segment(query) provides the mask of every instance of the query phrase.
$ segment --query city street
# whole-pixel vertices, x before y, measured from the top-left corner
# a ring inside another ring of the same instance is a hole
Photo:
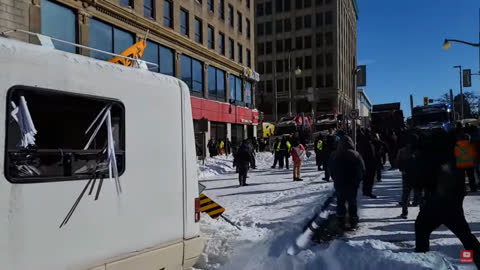
[[[424,254],[413,253],[415,236],[414,224],[419,208],[410,207],[408,220],[400,219],[401,208],[398,204],[401,194],[401,177],[399,171],[384,171],[382,182],[375,184],[374,193],[378,195],[378,199],[368,199],[359,194],[360,208],[360,224],[358,230],[332,242],[313,246],[293,257],[286,254],[286,250],[315,213],[319,206],[333,192],[333,184],[321,180],[324,172],[317,172],[313,155],[303,168],[303,182],[291,182],[291,170],[279,169],[269,169],[274,159],[270,153],[259,153],[257,157],[257,169],[250,172],[247,182],[250,186],[238,188],[237,175],[232,168],[231,158],[217,157],[207,160],[205,165],[200,167],[201,183],[207,186],[205,194],[226,208],[225,216],[242,229],[240,231],[222,219],[214,220],[202,213],[201,230],[207,241],[205,251],[196,268],[205,269],[348,269],[355,265],[354,269],[475,269],[473,264],[460,264],[460,252],[463,248],[459,240],[446,227],[441,227],[431,235],[431,252]],[[466,216],[474,235],[480,237],[479,193],[465,197],[464,207]]]

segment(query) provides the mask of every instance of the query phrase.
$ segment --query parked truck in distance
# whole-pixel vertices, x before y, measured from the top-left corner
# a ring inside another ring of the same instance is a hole
[[[411,123],[414,128],[423,129],[443,129],[447,130],[450,129],[453,119],[453,115],[448,104],[431,104],[433,105],[422,106],[418,106],[413,109],[412,115],[412,119]]]
[[[405,127],[403,111],[401,109],[399,101],[398,103],[393,103],[373,105],[372,109],[371,120],[371,125],[372,129],[376,131],[393,130],[399,130]]]
[[[298,116],[283,117],[276,123],[275,128],[275,133],[274,131],[275,136],[272,138],[280,138],[284,136],[296,135],[300,140],[303,144],[304,143],[309,140],[311,136],[312,124],[312,119],[307,116],[296,115]]]

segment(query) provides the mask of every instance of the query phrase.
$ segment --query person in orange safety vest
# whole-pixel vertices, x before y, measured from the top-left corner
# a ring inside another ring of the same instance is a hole
[[[455,148],[455,153],[457,172],[459,181],[464,181],[465,177],[465,172],[467,175],[469,180],[470,190],[472,192],[476,192],[477,188],[474,171],[475,164],[477,159],[477,152],[474,144],[471,143],[471,139],[469,135],[465,133],[462,138],[457,141]]]

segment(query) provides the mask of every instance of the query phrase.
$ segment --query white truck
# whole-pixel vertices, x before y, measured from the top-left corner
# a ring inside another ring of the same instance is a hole
[[[149,71],[127,67],[57,50],[0,37],[0,112],[0,122],[4,123],[0,131],[0,162],[3,172],[0,177],[0,268],[6,270],[46,269],[50,270],[81,269],[103,270],[138,269],[152,270],[183,269],[193,265],[202,252],[203,244],[199,228],[198,186],[192,115],[188,86],[178,79]]]

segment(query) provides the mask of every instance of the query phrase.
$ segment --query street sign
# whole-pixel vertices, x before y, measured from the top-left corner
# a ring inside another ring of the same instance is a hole
[[[463,87],[471,87],[471,70],[469,69],[464,69],[463,72]]]
[[[366,82],[366,65],[359,65],[361,66],[357,66],[357,86],[362,87],[367,85]]]
[[[355,110],[351,110],[349,114],[350,118],[353,119],[359,119],[359,110],[357,109],[353,109]]]
[[[219,217],[225,210],[224,208],[205,195],[204,194],[200,194],[200,212],[204,212],[208,214],[212,219],[218,219]]]

